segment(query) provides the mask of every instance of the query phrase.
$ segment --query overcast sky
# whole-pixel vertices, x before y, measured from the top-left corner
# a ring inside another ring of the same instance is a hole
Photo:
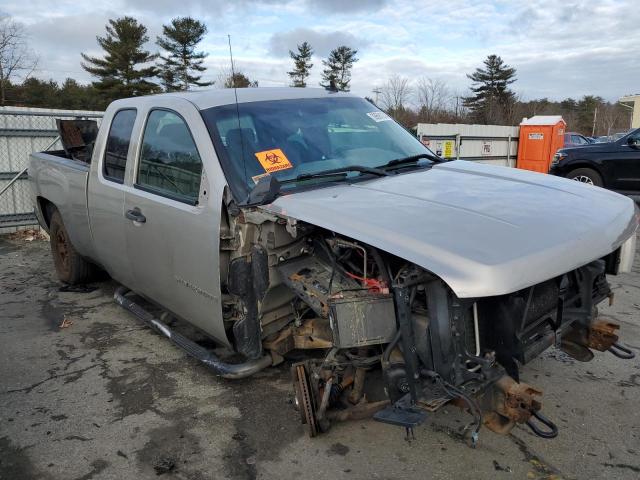
[[[26,26],[32,47],[40,56],[38,77],[59,80],[70,76],[86,83],[91,78],[80,66],[80,51],[100,56],[95,37],[103,34],[107,19],[127,15],[134,16],[149,28],[150,50],[157,51],[153,42],[162,25],[173,17],[190,15],[205,22],[209,30],[201,49],[209,54],[207,76],[214,80],[229,65],[227,35],[231,34],[236,67],[264,86],[282,86],[288,83],[286,72],[291,66],[287,51],[307,39],[316,51],[310,85],[317,85],[322,68],[321,59],[334,47],[344,44],[357,49],[360,60],[353,69],[352,92],[373,97],[371,91],[395,73],[415,80],[421,76],[443,79],[453,91],[466,95],[469,85],[465,74],[472,72],[488,54],[497,54],[517,70],[517,81],[512,87],[525,99],[547,97],[553,99],[594,94],[613,101],[623,94],[640,92],[640,9],[637,0],[573,1],[543,0],[513,1],[451,0],[438,2],[409,0],[208,0],[91,0],[2,0],[0,13],[8,14]]]

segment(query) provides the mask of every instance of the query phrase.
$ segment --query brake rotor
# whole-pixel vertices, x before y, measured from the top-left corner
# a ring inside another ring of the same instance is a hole
[[[295,382],[296,397],[301,414],[302,423],[306,423],[309,437],[313,437],[317,435],[319,431],[316,421],[314,403],[312,395],[308,376],[304,365],[297,365],[295,368]]]

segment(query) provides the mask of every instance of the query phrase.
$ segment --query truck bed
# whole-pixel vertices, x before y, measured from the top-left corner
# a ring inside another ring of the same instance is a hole
[[[43,227],[48,229],[47,220],[50,214],[46,211],[48,203],[41,200],[46,199],[57,206],[72,242],[78,252],[83,256],[92,257],[92,247],[87,205],[87,186],[89,170],[89,164],[81,161],[68,158],[63,150],[51,152],[37,152],[30,155],[28,174],[37,201],[36,212]]]

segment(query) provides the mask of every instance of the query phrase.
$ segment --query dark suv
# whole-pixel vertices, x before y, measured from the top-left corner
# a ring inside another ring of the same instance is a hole
[[[636,129],[614,142],[594,144],[578,147],[560,149],[553,157],[549,172],[551,174],[602,187],[616,191],[620,193],[632,195],[640,195],[640,129]]]

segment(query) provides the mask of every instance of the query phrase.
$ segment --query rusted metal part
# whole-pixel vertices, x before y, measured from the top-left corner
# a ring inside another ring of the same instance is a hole
[[[390,402],[387,400],[369,403],[364,400],[357,405],[341,410],[331,410],[326,412],[326,418],[333,421],[339,421],[358,420],[368,418],[372,416],[377,412],[388,406]]]
[[[594,322],[593,322],[588,332],[587,339],[587,347],[603,352],[607,350],[618,341],[619,336],[615,333],[620,327],[619,325],[606,319],[600,319]]]
[[[539,399],[543,392],[525,383],[518,383],[506,374],[496,382],[489,393],[483,399],[483,405],[485,412],[483,421],[486,427],[497,433],[504,434],[509,432],[516,423],[522,424],[528,421],[533,413],[541,410],[542,404]]]
[[[310,386],[308,376],[304,364],[297,364],[292,367],[294,379],[294,385],[296,392],[296,400],[301,413],[301,419],[307,426],[308,435],[313,438],[320,432],[316,421],[315,408],[315,403]]]
[[[331,395],[331,390],[333,383],[333,378],[329,378],[325,384],[322,393],[320,406],[316,414],[316,417],[319,422],[325,417],[325,414],[329,405],[329,399]]]
[[[349,398],[349,402],[353,404],[357,404],[360,400],[363,392],[366,373],[366,369],[362,368],[357,368],[355,372],[352,391],[350,393]]]
[[[317,294],[317,290],[321,288],[321,287],[311,274],[302,275],[298,273],[293,273],[288,277],[291,282],[298,283],[302,285],[309,284],[316,288],[304,288],[304,290],[314,305],[317,303],[312,301],[316,299],[319,309],[319,314],[323,317],[328,317],[329,307],[326,300],[326,296],[321,296]]]
[[[329,323],[326,319],[313,318],[306,321],[299,327],[293,329],[293,339],[295,348],[300,349],[320,349],[329,348],[333,347],[332,336]]]
[[[483,415],[483,423],[487,428],[495,433],[505,435],[509,433],[513,428],[516,424],[516,422],[505,417],[495,412],[488,412]]]
[[[274,352],[280,355],[284,355],[295,348],[295,343],[293,337],[292,330],[289,328],[287,328],[267,339],[263,341],[263,348],[272,352]]]
[[[527,421],[533,412],[541,409],[543,403],[535,397],[541,397],[543,392],[525,383],[517,383],[509,377],[504,376],[496,384],[497,388],[501,389],[504,394],[504,400],[502,405],[498,405],[497,412],[502,415],[518,423],[523,423]]]

